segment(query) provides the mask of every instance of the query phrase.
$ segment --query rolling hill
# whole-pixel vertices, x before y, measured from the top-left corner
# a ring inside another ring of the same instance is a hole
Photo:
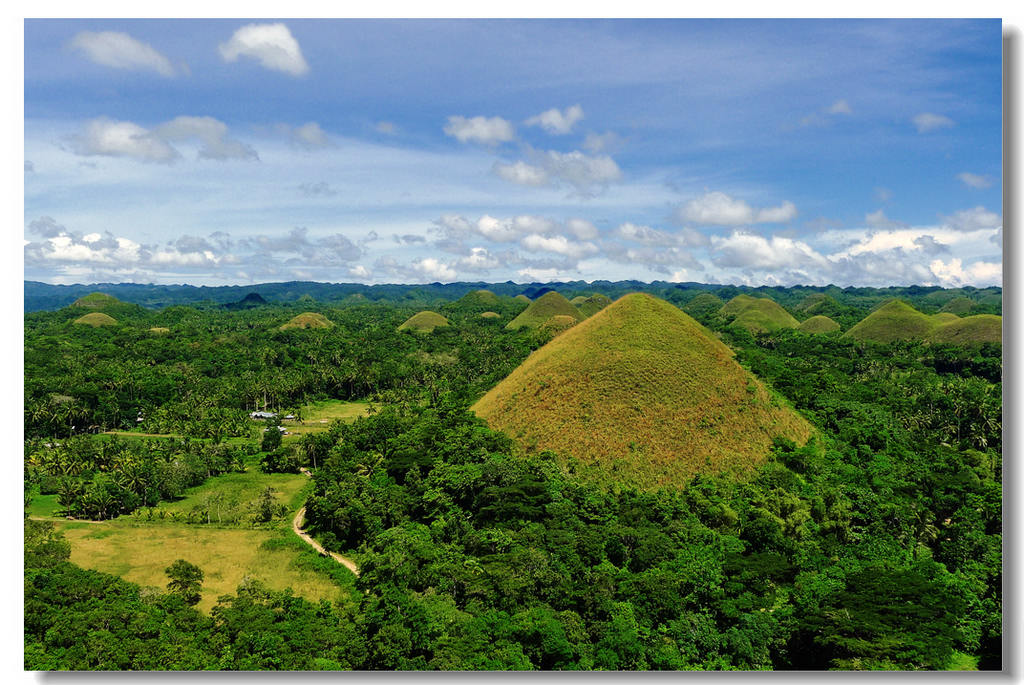
[[[876,309],[844,334],[856,340],[886,343],[898,340],[925,340],[941,322],[923,313],[901,300],[891,300]]]
[[[447,318],[435,312],[427,310],[415,314],[398,327],[398,331],[410,331],[416,333],[428,333],[432,332],[437,328],[451,326]]]
[[[987,314],[979,314],[952,321],[942,325],[933,330],[928,340],[936,343],[975,344],[987,342],[1001,343],[1002,316]]]
[[[696,318],[702,318],[710,316],[723,308],[724,304],[721,298],[711,293],[700,293],[682,307],[683,311]]]
[[[549,291],[534,301],[516,317],[506,325],[506,329],[513,330],[524,328],[535,329],[552,317],[558,315],[570,316],[578,322],[584,318],[578,309],[574,306],[560,293],[553,291]]]
[[[96,328],[96,327],[111,326],[117,325],[117,320],[106,314],[99,312],[92,312],[74,320],[73,324],[78,325],[87,325]]]
[[[840,330],[840,325],[827,316],[817,315],[806,320],[799,325],[798,329],[806,333],[819,334],[828,333]]]
[[[297,329],[326,329],[334,326],[333,322],[329,320],[321,314],[312,312],[305,312],[294,317],[286,323],[280,326],[280,330]]]
[[[779,402],[772,393],[734,360],[732,351],[676,306],[652,296],[638,293],[624,296],[603,310],[566,331],[538,350],[475,404],[473,410],[493,427],[505,431],[529,451],[553,450],[564,458],[574,457],[583,473],[599,480],[617,480],[644,488],[684,484],[697,472],[745,469],[763,461],[775,436],[785,436],[800,443],[808,439],[813,429],[803,418]]]
[[[766,298],[755,298],[742,294],[735,297],[723,306],[721,314],[735,317],[730,325],[741,327],[753,333],[771,332],[785,328],[797,328],[800,324],[793,316],[773,300]]]
[[[502,300],[496,294],[489,290],[483,289],[471,291],[455,302],[455,304],[466,307],[490,309],[499,304]]]
[[[596,293],[588,297],[584,298],[578,303],[573,300],[573,303],[579,310],[584,317],[589,318],[613,302],[610,298],[600,293]]]
[[[99,292],[94,292],[79,298],[73,302],[72,306],[98,309],[113,305],[121,304],[121,301],[110,295]]]

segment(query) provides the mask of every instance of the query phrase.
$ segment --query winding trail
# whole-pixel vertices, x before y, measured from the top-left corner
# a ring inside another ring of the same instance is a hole
[[[354,575],[359,576],[358,566],[350,559],[334,552],[329,552],[326,550],[308,534],[302,530],[306,509],[304,505],[297,512],[292,523],[292,529],[298,536],[322,555],[328,555],[351,571]],[[300,468],[301,472],[308,477],[312,477],[311,473],[308,469]]]

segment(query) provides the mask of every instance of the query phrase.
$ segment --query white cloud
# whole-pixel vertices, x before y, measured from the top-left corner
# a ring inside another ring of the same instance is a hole
[[[847,115],[852,114],[852,110],[849,104],[844,98],[835,102],[829,107],[826,110],[827,113],[832,115],[843,114]]]
[[[564,153],[553,151],[547,151],[542,158],[544,167],[551,177],[569,184],[581,195],[590,195],[595,188],[602,188],[612,182],[620,180],[622,176],[621,170],[613,159],[607,155],[589,156],[579,151]]]
[[[762,269],[802,269],[816,267],[828,267],[828,262],[824,257],[804,242],[778,236],[765,237],[749,233],[734,231],[729,237],[712,237],[712,242],[715,253],[713,261],[717,266]]]
[[[959,211],[950,216],[944,216],[940,217],[945,225],[957,230],[966,231],[972,231],[986,229],[994,229],[1002,226],[1002,216],[988,210],[982,206],[977,206],[973,208]]]
[[[180,116],[149,130],[129,121],[117,121],[102,117],[87,122],[83,130],[69,139],[72,151],[78,155],[123,157],[145,162],[173,163],[181,157],[180,152],[168,143],[198,140],[200,144],[198,151],[198,158],[221,160],[234,159],[259,159],[253,148],[228,136],[228,127],[223,123],[211,117]]]
[[[598,236],[598,230],[591,222],[578,218],[570,218],[566,223],[566,228],[577,238],[581,240],[592,240]]]
[[[932,261],[929,266],[931,271],[943,286],[952,287],[966,285],[1002,285],[1002,263],[994,262],[977,261],[964,268],[961,258],[953,258],[948,263],[938,259]]]
[[[967,172],[963,172],[957,175],[957,178],[967,186],[976,189],[983,189],[991,187],[993,183],[993,179],[989,176],[979,175]]]
[[[475,229],[479,234],[488,239],[495,242],[508,242],[516,240],[520,235],[518,231],[511,221],[498,219],[489,215],[484,215],[476,221]]]
[[[419,274],[428,279],[445,282],[450,282],[455,280],[457,275],[456,271],[449,266],[432,257],[428,257],[412,262],[412,268]]]
[[[352,266],[348,271],[348,275],[352,277],[364,280],[369,279],[372,273],[364,266],[360,265]]]
[[[563,111],[553,108],[526,120],[525,125],[530,126],[540,126],[543,130],[552,135],[565,135],[571,133],[574,126],[585,117],[581,105],[577,104],[569,107]]]
[[[948,128],[953,126],[954,122],[946,116],[926,112],[918,114],[912,118],[912,122],[916,127],[919,133],[925,133],[944,128]]]
[[[125,33],[108,31],[100,32],[83,31],[76,34],[69,43],[69,47],[82,53],[94,63],[118,69],[137,71],[153,71],[165,77],[173,77],[176,72],[169,59],[149,45],[138,40]]]
[[[456,115],[448,117],[448,122],[444,129],[445,133],[463,143],[474,142],[486,145],[492,145],[513,140],[515,136],[514,128],[511,123],[500,117],[490,117],[477,116],[470,118]]]
[[[546,185],[549,181],[548,173],[543,168],[527,164],[521,160],[511,164],[496,162],[493,168],[494,173],[504,180],[521,185],[530,186],[541,186]]]
[[[227,62],[234,62],[241,56],[256,59],[265,68],[286,73],[295,76],[301,76],[309,72],[309,67],[304,58],[299,45],[286,25],[282,23],[272,24],[249,24],[238,29],[229,40],[219,46],[220,55]]]
[[[643,225],[638,225],[628,222],[618,225],[615,233],[618,237],[648,245],[663,246],[670,246],[677,243],[676,238],[671,234]]]
[[[574,259],[579,259],[598,253],[598,247],[591,242],[573,242],[563,235],[556,235],[547,237],[536,234],[532,234],[524,237],[520,242],[523,247],[531,252],[544,251],[562,255]]]
[[[387,135],[393,135],[397,133],[398,129],[394,123],[386,121],[379,121],[374,126],[375,130],[379,133]]]
[[[760,223],[781,223],[790,221],[797,216],[796,206],[788,201],[777,207],[772,207],[756,210],[744,201],[730,196],[720,191],[712,191],[690,201],[676,211],[676,219],[707,225],[737,226],[745,224]]]
[[[874,228],[885,228],[904,227],[908,224],[893,220],[886,216],[883,210],[881,209],[865,215],[865,223]]]
[[[590,153],[595,154],[606,151],[610,152],[614,152],[621,146],[622,142],[621,138],[613,132],[607,132],[602,134],[588,133],[585,138],[582,147]]]
[[[328,148],[334,146],[318,123],[312,121],[294,128],[286,124],[278,124],[278,130],[289,139],[292,144],[298,147],[313,150]]]
[[[518,275],[523,278],[528,279],[527,282],[545,283],[563,279],[563,270],[556,268],[541,268],[527,267],[517,271]]]
[[[459,268],[469,271],[486,271],[501,266],[503,262],[483,247],[473,247],[469,255],[458,260],[457,264]]]
[[[160,139],[174,142],[198,139],[201,144],[197,154],[201,158],[218,160],[239,159],[259,159],[256,151],[251,147],[228,136],[228,128],[226,124],[212,117],[180,116],[153,129],[153,135]]]
[[[181,156],[175,149],[142,127],[128,121],[117,121],[102,117],[88,122],[81,133],[71,138],[71,147],[76,154],[88,156],[97,155],[103,156],[126,157],[147,162],[171,163]]]

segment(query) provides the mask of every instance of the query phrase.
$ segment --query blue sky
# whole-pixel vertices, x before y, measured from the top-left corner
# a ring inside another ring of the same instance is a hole
[[[56,283],[123,281],[214,285],[300,279],[338,282],[529,281],[630,278],[753,284],[1001,284],[1001,28],[999,20],[767,21],[659,20],[581,21],[217,20],[37,20],[25,22],[25,278]]]

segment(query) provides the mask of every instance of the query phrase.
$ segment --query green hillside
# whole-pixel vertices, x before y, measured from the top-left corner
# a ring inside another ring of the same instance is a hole
[[[594,477],[621,481],[644,488],[683,484],[697,472],[748,468],[763,461],[775,436],[782,435],[802,443],[813,433],[809,424],[792,410],[779,404],[772,393],[733,359],[733,352],[687,315],[669,303],[645,294],[630,294],[565,332],[537,351],[472,407],[493,427],[506,431],[528,450],[549,450],[576,458]]]
[[[588,297],[583,298],[579,303],[572,301],[586,319],[592,316],[613,302],[610,298],[600,293],[596,293]]]
[[[108,294],[98,292],[94,292],[75,300],[72,306],[98,309],[113,305],[122,304],[120,300]]]
[[[552,317],[558,315],[570,316],[579,321],[584,318],[580,311],[569,302],[564,296],[557,292],[551,291],[546,293],[533,302],[515,318],[507,324],[506,329],[513,330],[524,328],[535,329]]]
[[[74,325],[86,325],[94,327],[111,326],[117,325],[117,321],[112,317],[106,314],[99,312],[92,312],[74,320]]]
[[[718,312],[723,308],[724,304],[721,298],[711,293],[700,293],[682,307],[683,311],[696,318],[701,319],[712,315]]]
[[[933,330],[928,339],[931,342],[961,344],[972,344],[989,342],[1001,344],[1002,320],[1001,316],[986,314],[980,314],[955,320],[937,327]]]
[[[940,312],[948,312],[961,317],[969,315],[974,305],[973,301],[965,297],[956,297],[943,305]]]
[[[416,333],[429,333],[440,327],[447,327],[451,324],[445,317],[432,311],[423,311],[416,314],[411,317],[398,327],[398,331],[410,331]]]
[[[898,340],[924,340],[941,322],[917,310],[901,300],[891,300],[878,308],[844,334],[858,341],[869,341],[886,343]]]
[[[798,329],[806,333],[819,334],[828,333],[840,330],[840,327],[838,323],[826,316],[820,315],[816,315],[806,320],[799,325]]]
[[[501,299],[494,293],[488,290],[482,289],[469,292],[465,295],[455,302],[455,304],[467,307],[478,308],[491,308],[500,303]]]
[[[736,316],[730,324],[744,328],[752,333],[759,333],[770,332],[785,328],[796,328],[800,325],[797,320],[776,302],[767,298],[755,298],[744,295],[738,295],[727,303],[721,310],[723,315]]]
[[[334,324],[321,314],[312,312],[306,312],[292,318],[292,319],[280,327],[281,330],[294,329],[324,329],[332,327]]]

